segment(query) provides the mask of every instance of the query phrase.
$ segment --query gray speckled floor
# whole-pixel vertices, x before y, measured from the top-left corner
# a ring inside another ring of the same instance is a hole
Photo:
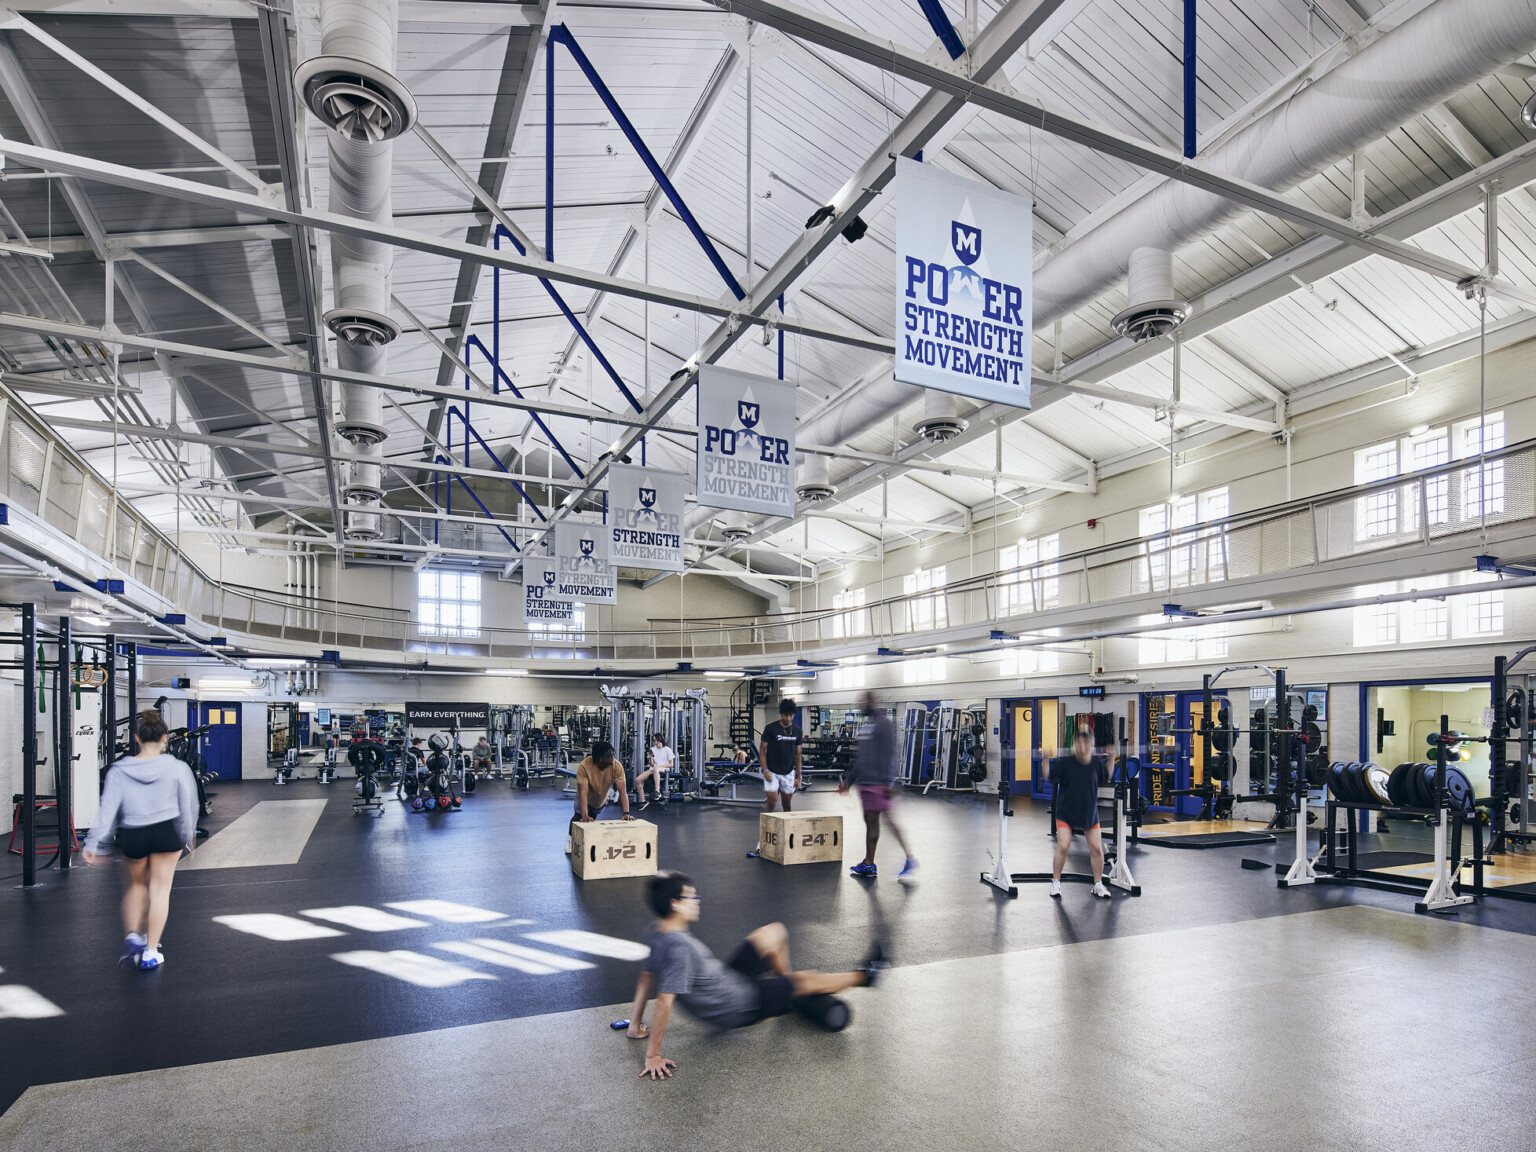
[[[1536,1118],[1530,1083],[1536,1052],[1536,1008],[1527,993],[1532,947],[1525,935],[1366,907],[1342,908],[895,968],[881,989],[849,993],[856,1018],[847,1033],[827,1036],[790,1017],[716,1038],[684,1018],[675,1024],[666,1049],[680,1064],[677,1079],[657,1085],[638,1079],[640,1048],[605,1026],[622,1009],[586,1009],[243,1059],[30,1088],[0,1121],[0,1147],[37,1152],[79,1148],[396,1150],[627,1149],[707,1150],[1047,1148],[1436,1150],[1473,1143],[1523,1147]],[[1087,893],[1070,891],[1056,913],[1066,921],[1086,912]]]

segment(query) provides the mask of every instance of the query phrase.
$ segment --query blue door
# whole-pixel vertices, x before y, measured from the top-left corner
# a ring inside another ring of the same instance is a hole
[[[202,753],[208,770],[223,779],[241,779],[242,773],[241,707],[239,703],[203,701],[200,705],[200,724],[209,726],[202,740]]]

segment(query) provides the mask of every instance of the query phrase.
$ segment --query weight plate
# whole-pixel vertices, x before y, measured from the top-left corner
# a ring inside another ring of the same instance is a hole
[[[1436,792],[1435,787],[1437,768],[1435,763],[1423,763],[1421,767],[1420,775],[1421,779],[1420,788],[1421,806],[1428,808],[1434,808],[1436,801]]]
[[[1391,773],[1383,767],[1375,764],[1368,764],[1364,770],[1365,783],[1376,802],[1385,805],[1390,805],[1391,801],[1388,786]]]
[[[415,812],[420,812],[424,810],[424,801],[419,797],[413,797],[410,802],[411,809]]]
[[[1470,781],[1464,772],[1457,768],[1447,767],[1447,789],[1450,799],[1450,806],[1454,809],[1469,810],[1473,805],[1473,789]]]
[[[1505,703],[1505,722],[1510,729],[1518,730],[1524,726],[1526,718],[1526,699],[1525,692],[1519,688],[1514,688],[1508,693]]]
[[[1233,758],[1229,752],[1215,752],[1212,757],[1208,772],[1211,779],[1222,782],[1232,779],[1233,769]]]
[[[1309,720],[1303,725],[1303,732],[1300,741],[1307,753],[1314,753],[1321,745],[1321,730],[1317,724]]]
[[[464,778],[463,783],[463,791],[467,794],[474,792],[478,781],[476,776],[472,773],[467,773]]]
[[[1343,791],[1345,786],[1342,781],[1342,772],[1346,765],[1341,762],[1333,762],[1328,766],[1326,780],[1330,793],[1335,800],[1342,801],[1348,800]]]
[[[1350,800],[1355,803],[1372,803],[1372,797],[1364,778],[1365,765],[1360,762],[1351,762],[1345,770],[1344,777]]]
[[[1409,801],[1406,794],[1406,782],[1407,776],[1413,765],[1407,761],[1396,766],[1389,775],[1388,786],[1389,802],[1395,807],[1402,807],[1409,806]]]

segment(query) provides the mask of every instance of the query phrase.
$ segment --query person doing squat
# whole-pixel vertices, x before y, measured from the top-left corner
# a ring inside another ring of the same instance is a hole
[[[1098,809],[1098,790],[1106,776],[1104,758],[1093,755],[1092,734],[1083,728],[1074,734],[1071,756],[1052,758],[1046,766],[1046,777],[1054,786],[1054,815],[1056,839],[1050,896],[1057,899],[1062,895],[1061,876],[1074,828],[1083,830],[1089,847],[1093,882],[1092,895],[1108,899],[1111,894],[1102,882],[1104,855]]]
[[[689,931],[701,916],[700,898],[692,879],[676,871],[661,871],[647,885],[647,903],[658,918],[644,938],[651,951],[638,979],[627,1035],[635,1039],[648,1039],[642,1075],[656,1080],[670,1077],[677,1063],[661,1056],[661,1046],[676,1001],[697,1018],[722,1030],[744,1027],[794,1010],[799,997],[834,994],[856,986],[873,987],[888,965],[878,942],[859,970],[833,974],[790,970],[788,931],[781,923],[770,923],[748,934],[725,964]],[[653,995],[657,1004],[649,1029],[644,1022],[644,1014]]]

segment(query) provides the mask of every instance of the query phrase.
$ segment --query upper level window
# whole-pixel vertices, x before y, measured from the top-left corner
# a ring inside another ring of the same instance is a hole
[[[834,690],[844,691],[862,689],[866,687],[867,677],[867,669],[861,661],[857,663],[841,664],[832,671],[832,686]]]
[[[918,569],[904,578],[904,592],[908,598],[908,610],[912,630],[923,630],[947,627],[947,603],[942,591],[947,579],[946,566],[941,565],[930,569]]]
[[[1495,588],[1488,591],[1436,597],[1436,590],[1447,587],[1452,579],[1442,575],[1366,587],[1356,590],[1359,597],[1389,594],[1415,589],[1423,594],[1415,599],[1390,603],[1361,605],[1353,609],[1353,643],[1357,648],[1401,644],[1429,644],[1448,640],[1502,635],[1504,630],[1504,592]]]
[[[1053,673],[1057,671],[1059,666],[1059,654],[1053,651],[1031,648],[1005,650],[1000,663],[999,675],[1004,678],[1014,678],[1032,675]]]
[[[424,570],[418,574],[418,634],[451,637],[476,637],[480,635],[481,617],[481,578],[480,573]]]
[[[1147,588],[1166,589],[1225,579],[1227,575],[1226,533],[1223,526],[1199,531],[1198,524],[1224,520],[1230,515],[1229,491],[1224,487],[1193,495],[1177,497],[1165,503],[1142,509],[1140,516],[1141,535],[1147,538],[1145,545]]]
[[[1024,537],[1015,545],[1004,546],[999,550],[998,615],[1005,616],[1048,609],[1058,606],[1060,597],[1059,564],[1055,562],[1061,553],[1059,533],[1035,538]]]
[[[868,635],[870,630],[869,614],[866,606],[866,588],[856,588],[833,594],[833,607],[837,610],[831,619],[831,633],[834,640]]]
[[[1188,663],[1227,658],[1229,650],[1228,624],[1222,623],[1181,628],[1164,633],[1141,634],[1138,638],[1138,664]]]
[[[1465,519],[1479,519],[1485,516],[1500,516],[1506,511],[1505,462],[1497,459],[1462,471],[1462,514]],[[1503,413],[1488,414],[1485,422],[1471,421],[1458,427],[1458,457],[1473,458],[1485,451],[1492,452],[1505,446],[1505,431]]]
[[[935,656],[904,661],[904,682],[909,684],[938,682],[945,679],[946,671],[946,658],[942,656]]]
[[[1495,460],[1454,472],[1446,471],[1398,486],[1384,487],[1360,497],[1355,504],[1355,540],[1363,543],[1444,526],[1459,527],[1488,515],[1502,515],[1506,507],[1505,461]],[[1484,421],[1474,420],[1422,432],[1357,451],[1355,465],[1355,483],[1364,485],[1389,480],[1415,472],[1442,468],[1456,460],[1467,460],[1502,447],[1506,441],[1503,413],[1491,413]]]

